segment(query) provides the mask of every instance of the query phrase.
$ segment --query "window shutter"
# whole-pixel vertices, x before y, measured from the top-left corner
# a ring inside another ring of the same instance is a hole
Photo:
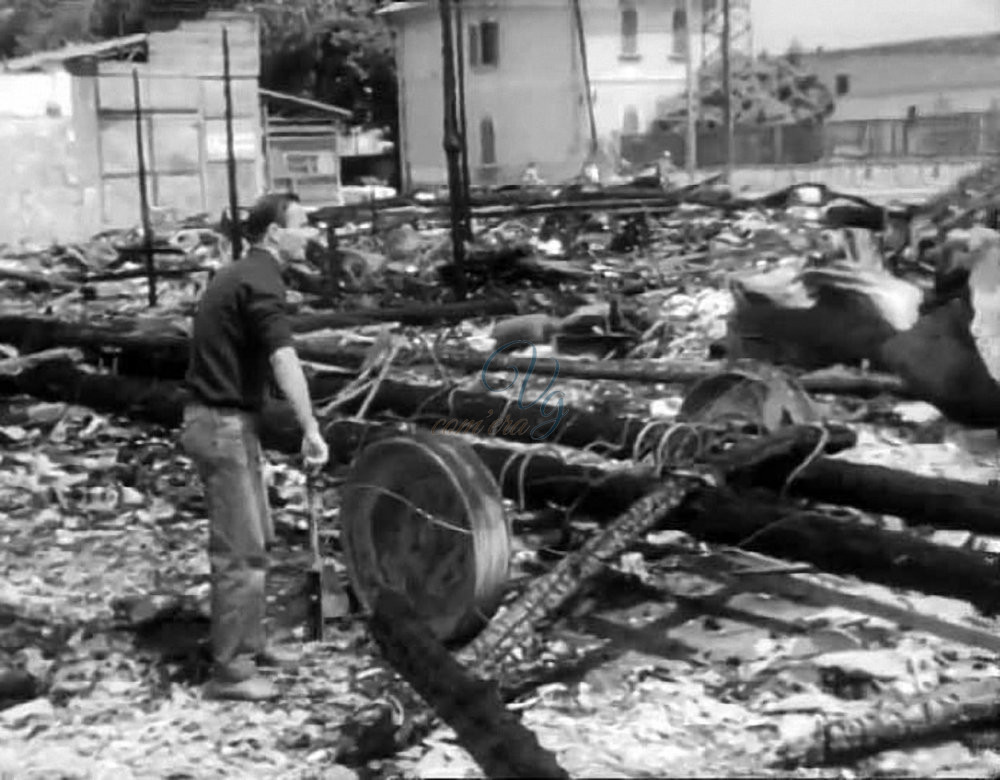
[[[468,30],[468,53],[470,66],[477,66],[481,64],[479,26],[476,24],[470,24]]]

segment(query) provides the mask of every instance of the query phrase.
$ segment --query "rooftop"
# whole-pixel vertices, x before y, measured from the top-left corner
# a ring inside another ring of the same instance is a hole
[[[146,43],[149,35],[145,33],[131,35],[93,43],[71,44],[60,48],[11,59],[3,63],[3,69],[8,72],[22,72],[34,70],[52,64],[60,63],[75,59],[94,57],[113,54],[127,48],[139,46]]]
[[[832,57],[862,55],[868,56],[916,54],[934,56],[953,55],[989,57],[1000,57],[1000,33],[991,33],[986,35],[951,37],[939,37],[855,47],[831,49],[822,48],[802,53],[808,57]]]

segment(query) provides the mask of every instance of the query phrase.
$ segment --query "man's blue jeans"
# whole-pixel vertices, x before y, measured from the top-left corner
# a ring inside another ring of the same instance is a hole
[[[209,552],[211,567],[211,642],[217,678],[228,681],[239,681],[253,676],[256,670],[255,655],[265,649],[264,621],[266,608],[265,582],[267,567],[267,547],[274,538],[263,475],[263,456],[258,433],[258,417],[235,409],[223,409],[191,404],[185,409],[181,445],[196,465],[204,488],[209,519]]]

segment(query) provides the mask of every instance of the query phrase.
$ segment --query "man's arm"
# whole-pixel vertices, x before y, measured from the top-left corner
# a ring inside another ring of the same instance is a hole
[[[319,429],[313,413],[307,382],[300,362],[293,346],[291,326],[284,305],[284,287],[279,276],[262,275],[252,281],[247,290],[246,311],[261,346],[268,356],[277,384],[290,404],[304,433],[314,433]]]
[[[270,361],[277,383],[292,407],[303,432],[307,435],[318,431],[318,424],[314,416],[308,386],[302,367],[294,348],[290,345],[280,347],[270,354]]]

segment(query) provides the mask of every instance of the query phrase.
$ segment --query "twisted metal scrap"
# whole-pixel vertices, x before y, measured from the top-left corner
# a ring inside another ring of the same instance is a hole
[[[663,486],[635,502],[580,549],[564,558],[553,570],[534,581],[514,603],[501,610],[474,642],[453,658],[455,674],[443,677],[436,668],[446,668],[437,654],[443,648],[427,635],[418,641],[409,631],[392,639],[395,619],[381,622],[383,653],[414,687],[458,731],[456,723],[469,730],[463,743],[469,749],[483,750],[492,757],[504,747],[488,747],[488,736],[482,733],[497,729],[498,717],[492,704],[487,709],[494,714],[488,717],[473,703],[487,688],[458,686],[467,693],[459,693],[456,699],[455,688],[447,681],[456,679],[492,678],[504,690],[515,690],[525,678],[524,659],[517,656],[528,654],[541,642],[542,632],[537,629],[553,618],[580,590],[586,582],[679,507],[692,491],[718,481],[716,475],[724,475],[732,470],[753,467],[774,458],[794,456],[804,449],[813,450],[825,433],[814,426],[780,431],[766,438],[733,446],[712,463],[692,472],[669,472],[662,474]],[[359,762],[374,757],[381,757],[412,742],[432,726],[427,719],[416,729],[396,729],[391,739],[379,742],[374,750],[366,733],[377,730],[375,726],[357,723],[358,738],[349,760]],[[393,703],[380,701],[367,721],[376,725],[393,720]],[[385,680],[382,690],[400,691],[391,680]],[[496,685],[480,680],[480,686],[488,686],[495,693]],[[515,761],[507,753],[500,757],[509,762]]]
[[[551,571],[535,580],[514,603],[501,611],[475,640],[461,652],[459,659],[476,667],[479,674],[501,681],[521,659],[512,657],[515,651],[530,645],[542,623],[546,622],[577,593],[584,582],[601,571],[604,566],[634,544],[637,537],[655,526],[682,503],[691,490],[704,484],[704,478],[668,476],[663,487],[640,499],[577,551],[562,559]]]
[[[515,689],[525,681],[517,651],[527,652],[542,640],[537,626],[548,620],[577,593],[582,585],[615,557],[682,503],[692,489],[701,485],[705,479],[669,475],[663,487],[635,502],[630,508],[576,552],[563,559],[551,572],[538,579],[510,606],[500,612],[477,639],[454,658],[426,631],[416,630],[391,594],[383,594],[370,621],[371,631],[389,663],[459,736],[462,743],[491,776],[567,776],[563,774],[544,774],[545,759],[525,736],[498,715],[499,688]],[[432,720],[405,718],[401,728],[389,727],[394,733],[384,739],[386,724],[395,721],[398,705],[413,711],[412,694],[384,675],[383,692],[399,694],[397,701],[384,698],[348,729],[357,735],[337,758],[353,763],[384,757],[422,737],[433,726]],[[507,768],[496,770],[481,761],[507,762]],[[516,774],[530,764],[530,771],[524,775]],[[503,748],[503,740],[516,747]]]

